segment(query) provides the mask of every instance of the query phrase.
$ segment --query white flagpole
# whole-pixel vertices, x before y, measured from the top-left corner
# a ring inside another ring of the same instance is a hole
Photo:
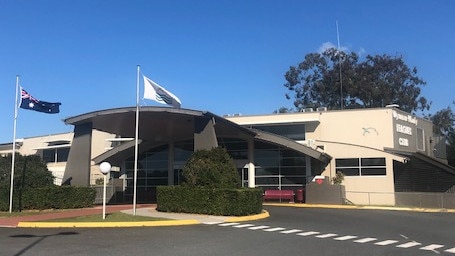
[[[13,136],[12,158],[11,169],[11,174],[10,181],[11,179],[10,188],[10,194],[9,209],[9,213],[12,213],[13,199],[14,179],[15,162],[16,144],[16,127],[18,112],[18,97],[19,81],[19,77],[17,74],[16,79],[16,87],[15,94],[16,92],[15,98],[14,115]]]
[[[137,188],[137,177],[138,157],[138,140],[139,120],[139,87],[140,67],[138,64],[137,69],[137,75],[136,102],[136,114],[135,135],[135,148],[134,169],[134,176],[133,197],[133,215],[136,215],[136,208]]]

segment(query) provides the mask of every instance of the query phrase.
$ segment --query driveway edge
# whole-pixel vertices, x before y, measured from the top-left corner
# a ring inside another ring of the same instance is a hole
[[[379,210],[402,211],[409,211],[420,212],[439,213],[437,212],[446,213],[455,213],[455,209],[441,209],[421,208],[399,207],[376,206],[367,206],[345,205],[339,205],[317,204],[301,204],[297,203],[293,204],[291,203],[287,204],[281,203],[264,203],[264,205],[273,206],[293,207],[302,208],[319,208],[342,209],[356,209],[375,210]]]

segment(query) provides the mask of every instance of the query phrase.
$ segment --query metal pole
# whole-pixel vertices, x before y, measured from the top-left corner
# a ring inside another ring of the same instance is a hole
[[[103,220],[105,219],[106,215],[106,192],[107,174],[103,174],[104,178],[103,195]]]
[[[139,83],[140,67],[138,64],[137,69],[137,74],[136,95],[136,114],[135,135],[135,146],[134,167],[134,175],[133,196],[133,215],[136,215],[136,208],[137,188],[137,178],[138,158],[138,143],[139,113]]]
[[[341,111],[344,107],[343,104],[343,94],[342,90],[343,86],[342,79],[342,68],[341,64],[342,64],[341,60],[340,47],[340,41],[339,34],[338,21],[336,21],[337,33],[338,49],[339,64],[339,69],[340,87],[340,107]]]
[[[18,99],[19,78],[19,76],[16,76],[16,91],[15,89],[16,94],[15,97],[14,114],[13,137],[12,158],[11,168],[10,187],[9,211],[9,213],[12,213],[13,204],[13,200],[14,180],[15,160],[16,146],[16,127],[18,111],[18,103],[17,105]]]

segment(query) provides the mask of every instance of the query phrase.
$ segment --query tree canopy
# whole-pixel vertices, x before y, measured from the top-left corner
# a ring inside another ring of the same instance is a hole
[[[296,66],[291,66],[284,76],[287,82],[283,85],[290,91],[285,95],[287,99],[293,98],[296,111],[306,108],[326,107],[330,109],[343,109],[383,107],[392,104],[398,104],[402,110],[409,112],[428,109],[430,105],[426,98],[420,96],[421,87],[425,85],[425,81],[418,77],[416,68],[409,68],[404,61],[402,56],[376,55],[367,55],[362,61],[355,52],[345,52],[332,48],[320,53],[311,53],[306,55],[303,61]]]
[[[448,107],[443,109],[436,112],[435,114],[427,116],[433,123],[434,129],[433,129],[435,134],[440,136],[444,136],[446,139],[446,149],[448,164],[455,167],[455,114],[451,108]]]
[[[31,188],[36,188],[49,186],[53,185],[54,179],[52,173],[48,171],[46,164],[43,162],[39,156],[35,155],[24,156],[16,153],[15,159],[14,188],[18,189]],[[11,164],[11,159],[12,155],[10,154],[4,157],[0,157],[0,188],[10,188]]]

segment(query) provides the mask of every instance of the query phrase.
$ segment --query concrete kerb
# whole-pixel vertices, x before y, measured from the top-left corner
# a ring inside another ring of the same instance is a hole
[[[436,213],[440,212],[447,213],[455,213],[455,209],[448,209],[442,208],[444,209],[422,208],[403,207],[381,206],[372,206],[350,205],[340,205],[318,204],[313,204],[291,203],[264,203],[264,205],[273,206],[291,207],[304,208],[317,208],[340,209],[349,209],[378,210],[401,211],[425,212],[432,213]]]
[[[173,213],[157,212],[154,208],[150,209],[144,208],[142,209],[137,209],[135,214],[142,216],[146,216],[170,219],[168,220],[148,221],[126,222],[47,222],[19,222],[17,227],[26,228],[109,228],[118,227],[116,228],[125,227],[147,227],[170,226],[177,226],[192,225],[206,223],[238,222],[251,221],[266,218],[270,216],[268,212],[264,210],[263,213],[254,215],[233,217],[229,216],[215,216],[209,215],[187,214]],[[125,210],[121,212],[129,214],[133,214],[133,210]]]
[[[165,220],[163,221],[149,221],[127,222],[19,222],[18,227],[25,228],[95,228],[132,227],[146,227],[169,226],[174,226],[189,225],[200,224],[200,222],[196,220]]]

